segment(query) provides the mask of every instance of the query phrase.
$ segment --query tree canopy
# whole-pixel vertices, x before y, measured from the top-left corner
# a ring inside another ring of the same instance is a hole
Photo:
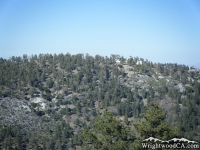
[[[141,120],[139,124],[134,124],[135,127],[140,136],[137,141],[134,142],[135,147],[137,147],[137,149],[140,149],[141,144],[141,141],[147,138],[152,137],[157,138],[161,140],[168,140],[179,136],[179,132],[177,128],[175,127],[170,126],[166,121],[166,111],[162,110],[158,103],[154,102],[149,104],[148,109],[145,113],[142,120]]]
[[[105,111],[103,115],[98,117],[94,119],[91,130],[85,129],[82,132],[82,134],[84,138],[85,144],[89,144],[87,146],[90,148],[106,150],[117,150],[128,149],[130,145],[133,141],[135,139],[133,135],[130,131],[130,128],[129,128],[123,124],[120,123],[111,112]]]

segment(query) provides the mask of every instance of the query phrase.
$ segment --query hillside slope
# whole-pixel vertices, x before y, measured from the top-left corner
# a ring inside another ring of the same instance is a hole
[[[112,55],[109,57],[104,57],[97,55],[94,57],[87,54],[85,56],[82,54],[72,55],[70,53],[57,55],[45,54],[36,55],[29,57],[25,55],[22,57],[12,57],[10,60],[0,59],[0,98],[1,96],[0,105],[1,131],[7,130],[7,126],[19,126],[21,133],[28,135],[31,131],[38,132],[38,136],[30,138],[25,147],[34,147],[35,145],[29,142],[34,139],[40,148],[45,146],[40,142],[50,145],[54,142],[54,148],[60,144],[62,148],[66,147],[71,148],[80,145],[81,141],[77,134],[85,127],[90,126],[90,121],[106,109],[112,112],[116,117],[130,127],[139,117],[140,119],[145,111],[148,103],[155,101],[159,103],[167,112],[167,121],[180,127],[180,136],[191,139],[198,140],[200,135],[200,113],[199,109],[200,99],[200,75],[198,70],[192,69],[184,65],[153,63],[138,57],[126,59],[118,55]],[[2,136],[3,141],[0,145],[5,144],[6,138]],[[48,135],[45,139],[43,135]],[[15,140],[15,135],[11,139]],[[42,137],[43,141],[38,140]]]

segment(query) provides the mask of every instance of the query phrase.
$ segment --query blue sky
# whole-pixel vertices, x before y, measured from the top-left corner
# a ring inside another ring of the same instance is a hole
[[[200,63],[200,1],[196,0],[135,0],[65,0],[61,1],[49,0],[0,0],[0,57],[7,58],[14,56],[22,56],[24,53],[29,55],[43,53],[68,53],[75,54],[80,53],[94,55],[98,54],[104,56],[110,56],[110,54],[118,54],[128,58],[131,56],[135,57],[137,56],[154,62],[186,64],[187,65]]]

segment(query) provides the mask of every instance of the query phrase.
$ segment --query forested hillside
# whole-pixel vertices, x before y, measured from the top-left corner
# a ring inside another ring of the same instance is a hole
[[[82,132],[84,128],[88,129],[92,128],[92,120],[103,115],[105,111],[109,111],[119,123],[130,129],[129,131],[135,135],[132,142],[137,139],[138,132],[134,124],[138,124],[140,119],[143,119],[150,103],[155,102],[159,104],[163,111],[166,111],[165,122],[168,124],[177,128],[178,137],[183,137],[191,140],[200,141],[200,74],[199,70],[184,65],[155,63],[136,57],[124,58],[118,55],[112,55],[109,57],[103,57],[99,55],[94,56],[80,54],[74,55],[68,54],[42,54],[30,56],[24,55],[21,57],[12,57],[7,60],[0,57],[0,142],[0,149],[7,149],[82,149],[84,142]]]

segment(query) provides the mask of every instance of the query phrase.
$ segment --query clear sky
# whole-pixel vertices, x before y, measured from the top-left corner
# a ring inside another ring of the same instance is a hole
[[[110,0],[0,0],[0,57],[7,58],[14,56],[22,56],[24,53],[29,55],[43,53],[68,53],[75,54],[80,53],[94,55],[98,54],[104,56],[110,56],[110,54],[118,54],[128,58],[131,56],[135,57],[137,56],[155,62],[167,63],[190,64],[200,63],[200,0]]]

